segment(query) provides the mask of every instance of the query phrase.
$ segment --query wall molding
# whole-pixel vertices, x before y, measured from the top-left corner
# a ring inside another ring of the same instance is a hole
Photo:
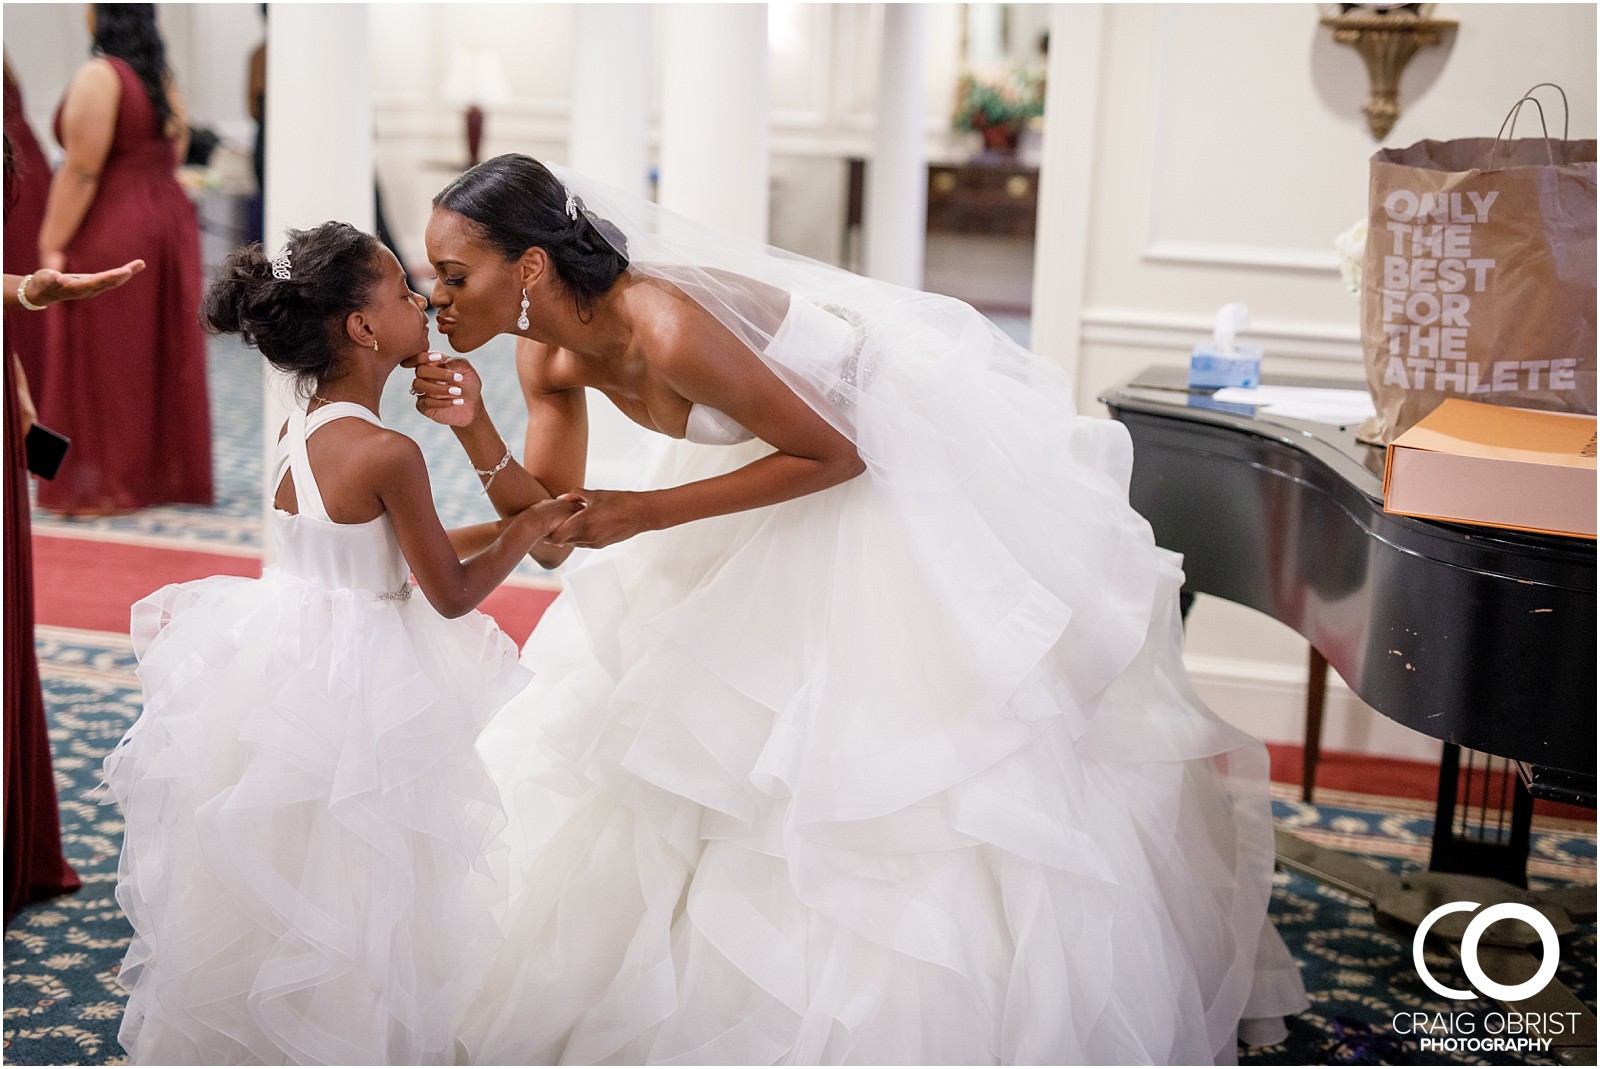
[[[771,128],[771,151],[776,155],[839,159],[870,158],[873,151],[873,122],[862,117],[774,112]],[[434,143],[437,154],[462,143],[464,136],[462,115],[429,102],[426,106],[391,100],[375,106],[376,140],[381,155],[386,145],[422,141]],[[565,144],[569,137],[570,109],[565,103],[548,102],[525,106],[490,109],[486,123],[486,140],[499,144]],[[961,136],[952,134],[944,124],[930,119],[925,127],[925,148],[930,164],[965,159],[968,146]],[[651,108],[648,136],[651,149],[659,148],[659,109]]]
[[[1339,260],[1336,251],[1212,242],[1203,242],[1156,239],[1148,242],[1140,255],[1147,261],[1222,267],[1246,267],[1277,270],[1301,271],[1330,275],[1339,274]]]
[[[1159,5],[1156,20],[1152,79],[1151,164],[1149,185],[1145,191],[1145,244],[1140,257],[1148,262],[1189,264],[1209,267],[1299,271],[1338,275],[1338,258],[1335,250],[1307,247],[1283,247],[1221,242],[1176,240],[1162,236],[1165,227],[1161,209],[1161,192],[1174,168],[1170,160],[1170,111],[1174,93],[1181,91],[1172,74],[1178,44],[1177,11],[1172,5]]]
[[[1214,317],[1202,314],[1135,309],[1085,308],[1081,320],[1081,340],[1087,343],[1145,349],[1170,350],[1187,356],[1195,344],[1212,336]],[[1340,362],[1360,366],[1363,362],[1359,328],[1354,322],[1347,325],[1305,320],[1259,320],[1239,337],[1246,342],[1263,345],[1267,360],[1281,359]]]
[[[1303,745],[1306,666],[1187,654],[1184,659],[1193,685],[1207,705],[1226,722],[1265,742]],[[1441,742],[1412,730],[1372,710],[1353,693],[1336,672],[1330,671],[1325,698],[1322,749],[1436,763],[1440,756]]]

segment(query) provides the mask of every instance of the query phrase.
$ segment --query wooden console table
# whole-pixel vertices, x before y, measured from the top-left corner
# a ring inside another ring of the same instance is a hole
[[[1032,239],[1035,232],[1038,201],[1039,168],[1012,160],[989,160],[980,158],[964,163],[938,163],[928,165],[927,226],[928,233],[955,233]],[[853,236],[863,223],[867,161],[861,158],[848,159],[846,215],[842,249],[844,262],[849,263]]]

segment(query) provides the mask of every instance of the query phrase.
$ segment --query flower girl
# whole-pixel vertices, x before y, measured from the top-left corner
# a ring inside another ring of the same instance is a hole
[[[421,451],[410,438],[382,426],[376,413],[386,377],[427,349],[426,301],[410,291],[397,259],[367,233],[334,222],[290,233],[285,252],[269,262],[258,245],[232,255],[206,296],[202,316],[214,331],[240,334],[276,367],[294,374],[309,401],[282,430],[272,477],[275,563],[259,581],[223,576],[164,587],[133,607],[132,633],[147,704],[105,765],[106,781],[127,822],[116,896],[135,930],[120,976],[130,995],[119,1038],[134,1063],[420,1064],[455,1061],[457,1020],[476,990],[487,955],[498,940],[494,842],[503,819],[497,793],[474,752],[474,740],[489,717],[527,682],[513,643],[474,608],[539,540],[581,505],[551,499],[499,523],[446,533],[435,511]],[[426,599],[411,596],[410,575]]]

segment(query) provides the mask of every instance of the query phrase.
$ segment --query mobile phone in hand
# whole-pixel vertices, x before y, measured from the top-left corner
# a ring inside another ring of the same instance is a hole
[[[25,451],[27,468],[32,473],[46,480],[53,480],[58,472],[70,444],[70,439],[35,422],[25,436]]]

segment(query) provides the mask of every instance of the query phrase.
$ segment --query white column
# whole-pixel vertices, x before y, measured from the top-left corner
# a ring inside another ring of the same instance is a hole
[[[1040,180],[1032,304],[1031,347],[1035,353],[1054,359],[1077,381],[1086,286],[1096,120],[1098,105],[1104,7],[1100,4],[1056,4],[1052,9]]]
[[[370,73],[368,10],[365,4],[274,4],[268,18],[267,50],[264,245],[270,256],[282,248],[285,228],[303,229],[330,220],[342,220],[369,232],[374,228],[374,155]],[[279,431],[292,400],[291,378],[268,368],[265,385],[264,470],[269,474]],[[264,511],[268,522],[275,487],[264,488]]]
[[[587,177],[638,195],[648,194],[648,132],[651,7],[644,4],[590,4],[577,5],[567,164]]]
[[[571,105],[567,165],[586,177],[639,196],[649,195],[649,125],[652,9],[648,4],[587,3],[576,5]],[[591,404],[588,409],[589,431],[588,468],[592,485],[628,485],[639,478],[638,455],[640,428],[612,404]]]
[[[663,71],[659,202],[668,209],[724,231],[765,243],[769,225],[770,138],[767,24],[765,4],[673,4],[658,9],[663,29]]]
[[[1004,61],[1004,44],[1002,40],[1003,5],[997,3],[970,3],[965,5],[967,42],[966,61],[972,66],[978,68],[994,68]]]
[[[927,12],[922,3],[885,4],[878,87],[878,102],[873,155],[867,173],[864,226],[865,274],[916,290],[922,288],[926,238],[927,170],[924,70]]]

